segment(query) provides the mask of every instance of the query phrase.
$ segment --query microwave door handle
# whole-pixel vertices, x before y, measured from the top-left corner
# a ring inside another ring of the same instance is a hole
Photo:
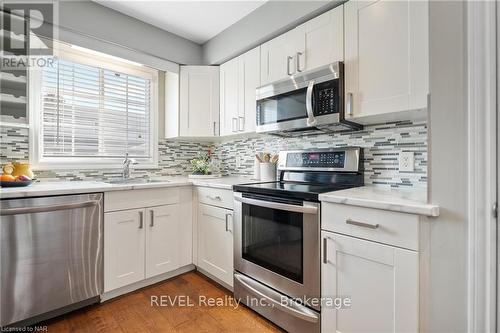
[[[315,126],[317,122],[314,116],[313,110],[312,99],[314,84],[315,84],[314,80],[310,80],[308,85],[306,95],[306,109],[308,118],[307,119],[307,126]]]

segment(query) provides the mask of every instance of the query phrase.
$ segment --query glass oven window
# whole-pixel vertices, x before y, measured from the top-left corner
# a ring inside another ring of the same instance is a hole
[[[244,204],[242,206],[242,257],[247,260],[253,263],[299,283],[303,283],[303,213],[292,212]]]
[[[307,116],[305,102],[307,88],[301,89],[264,99],[258,101],[260,114],[259,121],[261,125],[302,118],[306,118]]]

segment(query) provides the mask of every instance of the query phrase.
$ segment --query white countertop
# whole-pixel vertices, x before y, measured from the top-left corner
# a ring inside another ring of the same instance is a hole
[[[151,183],[121,184],[112,184],[101,181],[59,181],[37,182],[28,187],[0,188],[0,199],[42,196],[71,194],[114,191],[165,187],[191,186],[191,185],[211,187],[231,190],[233,185],[246,183],[257,182],[249,177],[239,176],[232,176],[210,179],[190,179],[185,176],[172,177],[152,178],[158,182]]]
[[[0,188],[0,199],[42,196],[100,192],[166,187],[192,186],[191,185],[231,190],[233,185],[259,182],[247,176],[225,176],[220,178],[206,179],[190,179],[184,175],[172,177],[152,178],[158,182],[150,183],[124,184],[110,184],[103,181],[73,181],[39,182],[27,187],[9,188]],[[439,216],[439,206],[426,203],[426,191],[421,189],[395,189],[373,186],[364,186],[355,188],[325,193],[319,196],[320,201],[336,203],[394,211],[429,216]]]
[[[319,199],[323,202],[330,202],[372,208],[422,215],[435,217],[439,215],[439,206],[427,203],[426,199],[427,195],[425,189],[397,189],[374,186],[365,186],[355,188],[320,194]]]

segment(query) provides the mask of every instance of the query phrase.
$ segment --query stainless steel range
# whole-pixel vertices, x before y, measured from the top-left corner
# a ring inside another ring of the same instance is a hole
[[[307,151],[286,151],[280,153],[278,164],[279,180],[271,182],[234,186],[235,195],[234,258],[234,296],[254,310],[283,328],[290,332],[320,332],[320,305],[310,300],[320,297],[320,207],[318,194],[363,185],[363,176],[360,166],[362,152],[361,148],[344,148]]]

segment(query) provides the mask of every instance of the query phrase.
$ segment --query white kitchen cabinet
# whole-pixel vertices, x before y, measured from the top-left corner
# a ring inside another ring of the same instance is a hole
[[[286,78],[291,75],[308,70],[314,69],[337,61],[342,61],[344,56],[344,32],[343,23],[344,7],[341,5],[321,15],[306,22],[292,30],[269,41],[261,45],[261,84],[263,85]]]
[[[213,137],[219,135],[219,66],[180,66],[179,117],[179,136],[184,137]]]
[[[238,133],[238,113],[239,95],[238,58],[234,58],[220,66],[220,135],[222,136],[234,134]]]
[[[297,28],[300,32],[299,35],[303,41],[302,45],[302,49],[298,49],[295,58],[297,72],[312,69],[338,61],[343,61],[344,55],[344,13],[343,4],[331,10],[308,21]]]
[[[114,296],[119,295],[115,290],[121,287],[130,286],[137,282],[142,283],[141,287],[147,285],[148,281],[158,282],[158,275],[175,271],[179,268],[192,264],[192,240],[193,236],[192,217],[192,188],[188,187],[181,188],[156,188],[105,192],[104,233],[104,291],[107,293],[113,290]]]
[[[105,213],[104,220],[104,290],[108,291],[145,279],[144,265],[145,251],[145,240],[144,209],[133,209],[129,210],[112,212]]]
[[[329,232],[322,231],[322,265],[321,269],[322,297],[348,297],[352,300],[350,308],[336,310],[332,307],[323,306],[322,313],[321,332],[418,332],[419,304],[419,291],[418,273],[419,257],[417,252]]]
[[[345,89],[348,118],[364,123],[397,120],[401,120],[403,116],[400,112],[427,108],[429,60],[428,13],[428,1],[401,1],[378,0],[376,1],[349,1],[344,4],[345,10]]]
[[[288,32],[273,39],[261,45],[261,84],[263,85],[286,78],[293,73],[291,66],[294,66],[293,61],[293,56],[290,56],[289,49],[290,40],[293,33]]]
[[[256,89],[261,85],[260,80],[260,46],[249,51],[238,57],[238,89],[239,93],[238,104],[238,129],[240,132],[249,133],[255,132],[256,124]]]
[[[188,244],[181,244],[179,236],[181,232],[181,222],[179,218],[179,204],[175,204],[156,207],[146,208],[146,219],[145,223],[146,229],[145,269],[147,278],[174,270],[180,267],[179,262],[179,253],[182,247]]]
[[[250,133],[255,131],[256,121],[256,90],[260,85],[260,47],[257,47],[236,58],[225,63],[220,66],[220,121],[221,125],[220,132],[220,136],[231,135],[241,133]]]
[[[208,205],[200,203],[198,207],[198,266],[209,274],[230,286],[233,285],[233,224],[233,211],[228,209]]]

